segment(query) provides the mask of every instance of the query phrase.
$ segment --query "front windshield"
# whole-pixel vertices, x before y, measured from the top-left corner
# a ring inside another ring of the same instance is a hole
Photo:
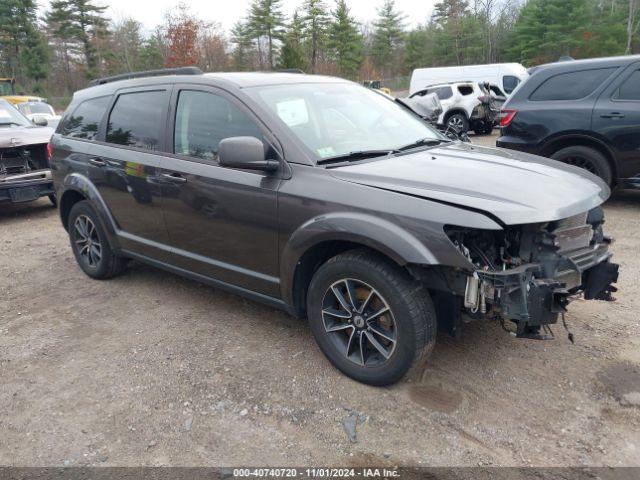
[[[5,100],[0,99],[0,128],[14,127],[31,126],[31,122],[25,117],[15,108],[11,104]]]
[[[48,104],[44,102],[27,102],[27,103],[18,104],[18,108],[23,114],[28,115],[37,114],[54,115],[52,107]]]
[[[329,83],[325,84],[293,84],[247,89],[253,98],[264,105],[278,117],[288,129],[316,155],[317,160],[345,155],[354,152],[386,150],[394,150],[428,139],[445,140],[440,134],[416,116],[391,100],[375,92],[351,83]]]

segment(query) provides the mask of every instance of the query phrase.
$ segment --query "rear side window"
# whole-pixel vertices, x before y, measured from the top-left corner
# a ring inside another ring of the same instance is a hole
[[[473,87],[468,85],[460,85],[462,86],[458,86],[458,90],[463,96],[467,96],[473,94]]]
[[[146,91],[140,92],[121,94],[118,98],[110,114],[107,126],[106,142],[153,151],[160,149],[163,129],[165,123],[168,104],[168,93],[164,91]]]
[[[436,94],[440,100],[445,100],[450,98],[454,95],[453,94],[452,88],[447,86],[447,87],[432,88],[432,89],[427,90],[427,94],[433,93],[437,93]]]
[[[640,101],[640,70],[636,70],[631,76],[626,79],[618,89],[614,97],[617,100],[625,100]]]
[[[214,162],[218,160],[218,146],[220,141],[225,138],[241,136],[251,136],[263,140],[261,130],[244,112],[231,102],[222,96],[207,92],[185,90],[180,92],[176,114],[174,141],[174,153],[180,154]]]
[[[66,117],[60,127],[59,133],[65,136],[89,140],[94,140],[97,136],[99,127],[105,112],[111,100],[111,96],[107,96],[84,101],[70,115]]]
[[[508,94],[512,93],[520,83],[520,79],[517,77],[508,75],[503,77],[503,85],[504,91]]]
[[[607,68],[603,69],[586,70],[561,74],[548,79],[539,86],[529,98],[533,101],[549,101],[576,100],[581,99],[593,93],[616,68]]]

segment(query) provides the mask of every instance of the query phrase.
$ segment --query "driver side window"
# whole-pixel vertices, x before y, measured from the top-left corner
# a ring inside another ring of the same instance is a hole
[[[220,141],[225,138],[241,136],[252,136],[264,141],[261,131],[257,125],[241,110],[223,96],[208,92],[183,90],[179,95],[175,121],[174,142],[174,153],[217,163],[218,159],[218,146]]]

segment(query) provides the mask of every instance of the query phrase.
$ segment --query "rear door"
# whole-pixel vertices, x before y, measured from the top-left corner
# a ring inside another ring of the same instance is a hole
[[[168,260],[168,234],[164,223],[161,205],[162,195],[166,193],[166,188],[159,179],[163,151],[165,147],[165,134],[171,86],[154,86],[149,88],[127,89],[118,92],[111,105],[101,141],[93,146],[90,162],[90,178],[98,189],[117,225],[119,239],[123,249],[162,261]]]
[[[625,179],[636,177],[636,182],[640,182],[640,139],[640,62],[635,62],[613,81],[597,100],[593,114],[592,129],[600,135],[605,137],[610,146],[614,149],[618,160],[618,177]]]
[[[184,269],[271,296],[279,296],[277,189],[281,181],[280,175],[221,167],[218,163],[218,144],[224,138],[240,136],[254,136],[266,144],[276,145],[275,140],[245,105],[225,91],[210,86],[184,86],[175,88],[172,100],[174,131],[169,137],[172,141],[169,151],[174,152],[165,165],[161,175],[169,181],[173,181],[176,193],[165,198],[164,215],[174,256],[172,263]],[[273,148],[267,148],[268,154],[277,156]]]

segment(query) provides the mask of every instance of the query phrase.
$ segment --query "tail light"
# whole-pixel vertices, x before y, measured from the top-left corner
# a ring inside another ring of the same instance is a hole
[[[47,145],[47,150],[46,148],[47,154],[47,160],[50,164],[53,154],[53,146],[51,142],[50,141]]]
[[[501,128],[509,126],[513,120],[517,113],[517,111],[515,110],[507,109],[503,109],[500,113],[500,126]]]

